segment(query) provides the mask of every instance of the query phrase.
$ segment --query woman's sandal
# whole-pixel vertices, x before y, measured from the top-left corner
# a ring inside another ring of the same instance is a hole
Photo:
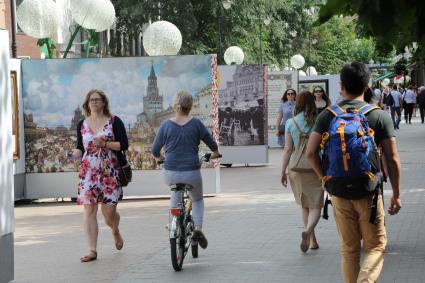
[[[318,245],[313,246],[315,245],[310,245],[310,249],[312,250],[316,250],[319,249],[319,245],[317,244]]]
[[[115,246],[117,250],[121,250],[123,248],[124,242],[122,237],[119,231],[117,232],[113,232],[113,234],[115,242]],[[120,216],[117,212],[117,223],[118,221],[117,228],[120,222]]]
[[[115,242],[115,246],[117,250],[121,250],[123,248],[124,242],[120,234],[120,232],[116,232],[118,233],[113,233],[114,238]]]
[[[97,259],[97,252],[93,250],[91,250],[89,254],[82,257],[80,259],[81,262],[86,262],[93,261]]]

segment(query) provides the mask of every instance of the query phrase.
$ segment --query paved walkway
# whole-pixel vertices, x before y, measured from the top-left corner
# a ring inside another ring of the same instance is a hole
[[[126,243],[122,251],[115,251],[110,230],[100,220],[99,257],[97,261],[83,264],[78,259],[85,251],[85,241],[82,226],[82,207],[67,203],[20,206],[16,208],[15,282],[212,282],[341,282],[339,244],[333,218],[319,223],[317,232],[320,249],[303,255],[298,248],[302,229],[300,209],[295,205],[291,191],[279,185],[281,150],[270,150],[271,164],[264,167],[222,168],[222,195],[206,199],[205,232],[209,239],[208,250],[201,250],[199,259],[186,258],[183,272],[174,272],[171,265],[167,231],[164,227],[168,220],[166,200],[123,201],[119,206],[122,222],[121,228]],[[416,121],[411,125],[402,124],[398,132],[400,152],[403,160],[402,199],[404,207],[398,216],[387,217],[389,245],[380,282],[425,282],[425,188],[423,177],[425,170],[425,126]],[[385,191],[387,203],[391,192]]]

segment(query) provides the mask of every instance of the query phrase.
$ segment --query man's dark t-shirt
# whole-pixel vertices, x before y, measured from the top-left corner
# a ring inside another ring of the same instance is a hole
[[[378,146],[384,140],[395,136],[394,128],[392,120],[388,113],[380,109],[376,109],[366,114],[369,123],[369,127],[375,131],[375,141]],[[325,132],[327,132],[332,119],[335,117],[331,112],[325,110],[320,113],[314,126],[313,131],[318,133],[321,135]],[[366,102],[357,100],[345,100],[338,104],[342,109],[354,108],[358,109],[367,104]]]

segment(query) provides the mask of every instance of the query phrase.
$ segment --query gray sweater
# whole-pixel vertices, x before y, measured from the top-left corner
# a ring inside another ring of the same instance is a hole
[[[217,143],[215,142],[205,126],[199,119],[193,117],[189,122],[182,126],[181,126],[170,120],[167,120],[162,123],[156,136],[152,148],[152,154],[159,159],[161,150],[164,146],[165,154],[164,168],[167,170],[176,171],[189,171],[196,170],[200,168],[198,152],[200,141],[202,141],[213,151],[218,149]]]

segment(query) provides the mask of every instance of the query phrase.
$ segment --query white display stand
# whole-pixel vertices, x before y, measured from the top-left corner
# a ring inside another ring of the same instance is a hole
[[[61,198],[68,197],[75,198],[77,195],[78,172],[64,172],[62,173],[36,173],[26,174],[26,178],[25,199]],[[124,188],[124,198],[148,198],[169,196],[169,189],[162,179],[162,170],[137,170],[133,172],[133,177],[132,181],[128,186]],[[220,192],[220,181],[219,168],[214,168],[210,169],[202,169],[203,185],[204,194],[216,194]]]
[[[14,280],[14,252],[13,248],[14,234],[14,193],[13,189],[14,185],[13,174],[13,147],[14,141],[12,137],[12,111],[11,90],[9,60],[9,38],[7,30],[0,30],[0,112],[0,173],[1,171],[0,182],[0,282],[8,282]]]
[[[23,106],[23,102],[21,84],[21,59],[10,59],[10,70],[16,72],[17,76],[17,88],[18,94],[19,118],[19,159],[13,161],[14,187],[14,200],[24,199],[25,172],[25,145],[24,124],[24,120],[23,115],[24,111]]]
[[[268,145],[270,148],[281,147],[277,142],[277,137],[275,134],[276,122],[279,106],[280,108],[281,99],[285,91],[290,88],[297,90],[298,88],[298,75],[297,71],[274,71],[268,73],[268,92],[267,96],[268,118]]]
[[[266,145],[253,145],[251,146],[220,146],[219,150],[223,156],[220,160],[220,164],[265,164],[269,162],[268,155],[268,149]]]

